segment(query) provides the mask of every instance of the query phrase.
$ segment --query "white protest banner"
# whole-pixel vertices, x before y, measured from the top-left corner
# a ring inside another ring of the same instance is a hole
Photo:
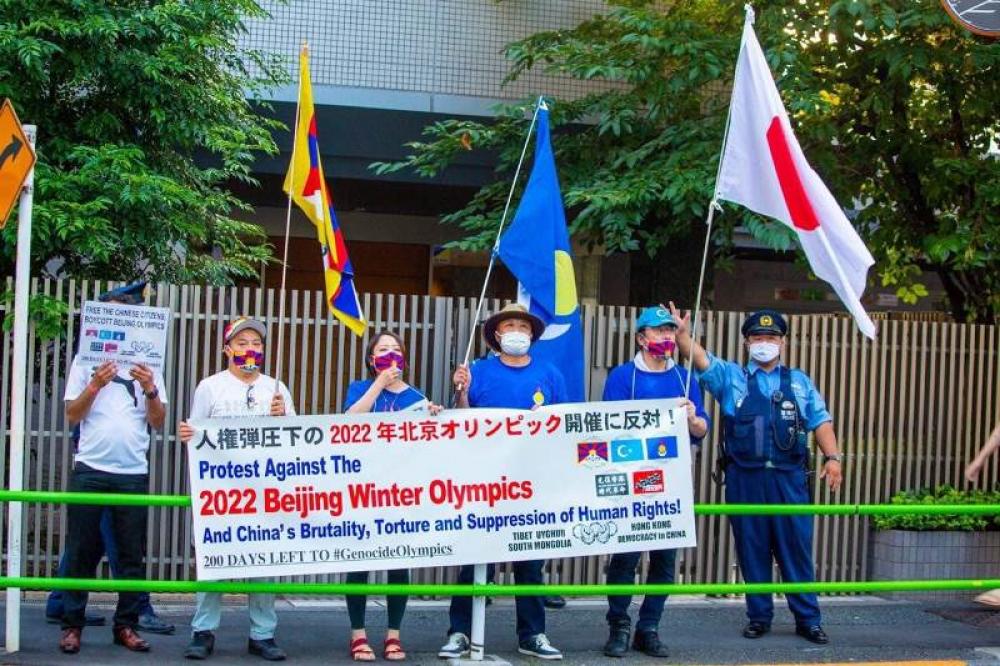
[[[80,333],[80,344],[77,358],[80,363],[96,365],[110,360],[120,364],[144,364],[153,370],[162,372],[165,354],[167,331],[170,319],[170,309],[166,308],[87,301],[83,304]]]
[[[555,405],[532,411],[497,409],[448,410],[436,416],[408,411],[355,415],[192,420],[196,432],[188,447],[198,579],[203,580],[296,575],[551,558],[696,545],[690,451],[685,410],[672,399]]]

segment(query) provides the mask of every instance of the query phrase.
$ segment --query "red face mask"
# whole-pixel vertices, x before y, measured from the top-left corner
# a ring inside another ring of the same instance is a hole
[[[373,365],[376,372],[380,373],[394,366],[401,371],[405,369],[405,358],[398,352],[394,351],[390,351],[383,354],[374,356],[373,361]]]
[[[652,356],[660,358],[672,355],[676,346],[674,340],[664,340],[656,342],[650,341],[647,344],[646,351]]]

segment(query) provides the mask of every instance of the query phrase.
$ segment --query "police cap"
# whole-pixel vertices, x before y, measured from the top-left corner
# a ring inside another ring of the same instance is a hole
[[[769,334],[783,336],[787,335],[788,325],[786,319],[777,311],[770,309],[762,309],[751,314],[746,319],[742,325],[741,330],[743,336]]]

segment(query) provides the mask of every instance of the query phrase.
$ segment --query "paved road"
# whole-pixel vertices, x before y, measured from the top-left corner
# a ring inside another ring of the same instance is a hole
[[[825,627],[833,642],[827,647],[817,647],[794,635],[788,610],[780,610],[772,634],[753,642],[738,635],[744,618],[740,600],[683,599],[670,602],[660,633],[671,649],[671,659],[661,661],[636,655],[624,660],[606,659],[600,652],[606,633],[601,600],[575,600],[565,609],[548,613],[548,636],[567,655],[564,663],[586,665],[667,663],[674,664],[766,664],[864,662],[913,662],[930,661],[1000,666],[1000,659],[976,648],[1000,647],[1000,615],[968,605],[921,604],[868,598],[845,598],[824,600]],[[162,615],[179,626],[174,636],[147,635],[154,648],[149,654],[133,654],[111,644],[109,627],[85,630],[83,648],[78,656],[61,655],[56,648],[60,629],[45,622],[40,597],[33,593],[23,606],[22,652],[0,656],[2,664],[87,664],[191,664],[180,657],[188,639],[191,597],[153,597]],[[280,599],[278,641],[290,654],[289,664],[347,664],[348,624],[343,602],[324,599],[296,600]],[[435,655],[444,638],[448,610],[443,602],[412,601],[404,623],[404,643],[410,654],[407,663],[441,666]],[[238,597],[228,599],[214,657],[207,663],[220,665],[258,663],[260,659],[246,655],[246,619]],[[487,610],[487,651],[517,665],[537,661],[517,655],[511,601],[500,600]],[[369,608],[371,638],[380,640],[384,631],[384,610],[378,605]],[[111,604],[108,595],[96,595],[91,607],[111,617]],[[962,616],[963,612],[971,622],[951,621],[931,611],[943,609]]]

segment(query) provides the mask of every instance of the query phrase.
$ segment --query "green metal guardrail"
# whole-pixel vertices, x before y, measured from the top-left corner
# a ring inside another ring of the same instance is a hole
[[[200,592],[295,594],[332,595],[355,594],[431,596],[482,596],[497,597],[530,595],[592,596],[648,594],[681,595],[720,595],[766,593],[811,593],[827,594],[920,591],[956,591],[1000,588],[1000,579],[819,582],[805,583],[742,583],[648,584],[614,585],[542,585],[366,584],[267,582],[110,580],[17,577],[0,577],[0,586],[36,590],[63,589],[116,592],[196,593]],[[701,504],[695,506],[695,513],[702,515],[1000,515],[1000,505],[865,505],[859,504],[819,505]],[[184,507],[192,505],[187,495],[135,495],[69,492],[0,490],[0,502],[15,502]]]
[[[695,513],[699,515],[1000,515],[1000,505],[942,505],[846,504],[829,505],[719,504],[695,504]],[[83,504],[126,506],[151,506],[188,507],[192,504],[188,495],[137,495],[47,491],[18,491],[0,490],[0,503],[9,502]]]
[[[757,593],[814,593],[826,594],[925,591],[956,591],[1000,588],[1000,579],[879,581],[791,583],[697,583],[693,584],[569,585],[536,585],[372,584],[267,582],[108,580],[53,578],[14,578],[0,577],[0,586],[39,590],[60,589],[117,592],[193,593],[202,592],[332,595],[355,594],[431,596],[481,596],[498,597],[530,595],[592,596],[650,594],[679,595],[723,595]]]

